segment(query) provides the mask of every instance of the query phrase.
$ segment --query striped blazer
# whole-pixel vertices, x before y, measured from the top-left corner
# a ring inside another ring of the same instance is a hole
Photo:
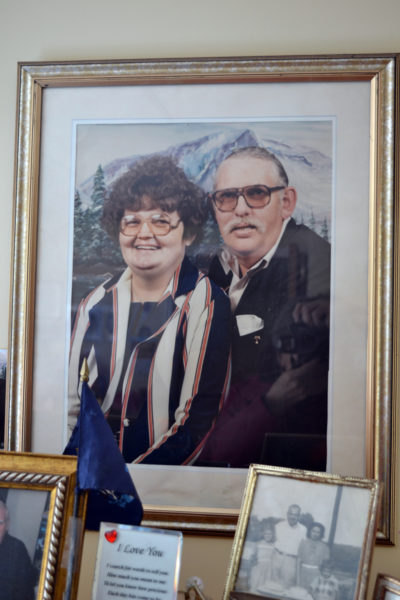
[[[202,274],[185,258],[171,280],[161,300],[157,303],[136,304],[136,313],[132,320],[131,273],[128,268],[120,275],[113,277],[90,293],[80,304],[72,331],[69,372],[69,428],[72,432],[80,407],[79,392],[79,374],[83,358],[88,358],[90,376],[89,382],[112,428],[126,461],[156,464],[193,464],[201,451],[226,398],[230,375],[230,344],[231,314],[229,300],[223,291]]]

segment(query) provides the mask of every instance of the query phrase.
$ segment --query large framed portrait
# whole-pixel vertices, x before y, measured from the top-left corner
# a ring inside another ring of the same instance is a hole
[[[76,471],[76,458],[59,456],[6,452],[0,452],[0,526],[1,580],[2,592],[6,597],[33,598],[40,600],[50,600],[65,594],[75,594],[77,589],[83,533],[82,521],[85,509],[85,495],[75,499]]]
[[[163,224],[153,219],[157,205],[124,208],[117,216],[117,236],[105,234],[101,213],[120,182],[156,160],[171,159],[203,194],[210,213],[202,218],[200,239],[185,236],[185,254],[200,273],[231,294],[231,288],[212,276],[217,255],[222,262],[227,241],[223,223],[243,203],[253,211],[268,209],[275,193],[289,209],[272,258],[264,261],[279,262],[285,272],[294,273],[292,304],[269,283],[275,305],[286,308],[274,313],[263,292],[250,294],[251,301],[261,298],[274,320],[265,350],[267,316],[248,309],[234,312],[252,286],[240,292],[232,318],[239,343],[234,342],[230,392],[227,361],[208,357],[223,357],[224,318],[207,321],[207,343],[217,343],[213,352],[199,342],[187,343],[194,330],[184,299],[170,320],[154,321],[165,333],[155,349],[156,324],[146,339],[146,353],[121,357],[122,371],[118,371],[118,329],[127,340],[120,316],[107,317],[111,332],[106,377],[102,376],[100,363],[92,360],[92,376],[106,414],[112,417],[114,392],[119,389],[121,407],[129,376],[139,362],[146,372],[147,415],[153,418],[147,450],[125,456],[144,505],[147,523],[177,525],[188,530],[233,534],[249,465],[253,462],[376,478],[383,483],[383,509],[379,517],[378,540],[387,543],[392,541],[392,453],[393,329],[398,324],[392,308],[395,297],[393,254],[397,244],[393,174],[397,158],[394,79],[398,56],[363,56],[206,59],[20,64],[16,167],[13,280],[8,381],[7,444],[10,449],[61,453],[67,440],[69,419],[78,405],[70,389],[89,322],[79,321],[81,309],[90,318],[110,289],[118,295],[124,269],[132,270],[120,237],[129,244],[139,230],[168,228],[168,235],[181,226],[162,205]],[[222,179],[220,164],[234,160],[237,177],[240,152],[253,147],[267,151],[282,165],[287,179],[278,182]],[[215,413],[199,410],[200,389],[216,379],[220,388],[209,393],[233,413],[248,415],[248,430],[230,428],[211,446],[223,415],[210,435]],[[294,316],[314,302],[327,327],[298,334]],[[279,427],[289,387],[308,390],[291,407],[298,429]],[[208,453],[181,442],[196,409],[196,427],[212,449]],[[289,230],[306,231],[308,253],[293,253]],[[159,449],[173,432],[182,433],[172,455],[160,457]],[[133,422],[123,410],[117,414],[117,436]],[[182,390],[197,386],[188,404],[181,405]],[[238,383],[236,364],[252,376]],[[253,359],[253,352],[263,348],[263,364]],[[305,450],[306,459],[301,465],[290,462]],[[307,418],[304,399],[315,398]],[[250,274],[253,280],[273,272],[268,266],[263,273]],[[44,425],[47,412],[53,418],[51,431]],[[260,407],[247,406],[254,397],[260,401]],[[226,210],[229,195],[237,207]],[[74,352],[76,330],[82,339]],[[169,419],[168,427],[158,430],[159,424]],[[297,379],[299,373],[308,372],[308,379]],[[178,370],[185,382],[175,383]],[[238,458],[233,452],[242,438]],[[258,223],[245,223],[256,232]],[[183,367],[175,367],[178,353]],[[136,279],[129,274],[132,291]]]
[[[334,476],[318,473],[281,469],[254,464],[250,468],[232,552],[223,599],[249,600],[259,597],[274,599],[310,600],[324,596],[352,600],[364,598],[367,590],[368,575],[375,536],[376,519],[379,501],[379,483],[372,480]]]

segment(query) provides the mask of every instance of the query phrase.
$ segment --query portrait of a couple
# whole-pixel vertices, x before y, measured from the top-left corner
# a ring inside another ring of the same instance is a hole
[[[246,129],[232,141],[227,134],[207,151],[178,154],[174,145],[130,157],[119,166],[117,160],[99,166],[91,177],[76,179],[74,222],[74,252],[68,396],[68,425],[72,432],[80,407],[80,368],[85,357],[89,361],[89,382],[127,463],[211,466],[246,468],[253,463],[326,471],[328,395],[330,296],[330,223],[332,176],[332,157],[298,142],[297,124],[284,123],[281,128],[292,132],[297,144],[270,143]],[[330,128],[322,122],[324,143],[329,148]]]

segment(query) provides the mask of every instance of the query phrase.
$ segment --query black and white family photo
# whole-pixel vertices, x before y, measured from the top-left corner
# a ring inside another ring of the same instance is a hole
[[[369,524],[370,494],[368,489],[343,485],[259,474],[253,496],[237,573],[233,590],[242,594],[242,598],[252,595],[263,596],[270,598],[289,598],[293,600],[355,600],[363,547]]]

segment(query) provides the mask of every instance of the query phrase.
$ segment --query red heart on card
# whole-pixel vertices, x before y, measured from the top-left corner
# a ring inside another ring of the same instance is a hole
[[[108,542],[113,543],[116,541],[118,535],[116,530],[114,529],[115,530],[110,530],[105,532],[105,537]]]

